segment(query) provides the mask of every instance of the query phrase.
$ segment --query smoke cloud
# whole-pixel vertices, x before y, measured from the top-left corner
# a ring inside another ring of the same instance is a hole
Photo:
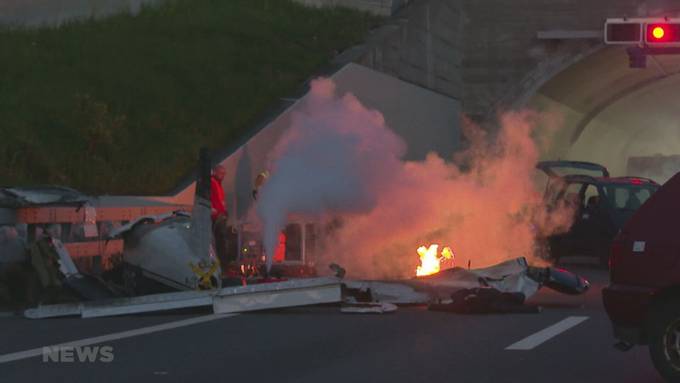
[[[534,112],[515,112],[501,116],[501,129],[495,137],[489,137],[480,129],[469,122],[464,124],[464,133],[470,144],[467,150],[457,154],[451,163],[432,153],[422,162],[402,162],[406,147],[402,140],[388,128],[379,112],[367,109],[352,95],[336,96],[333,81],[324,79],[314,81],[305,105],[292,118],[292,125],[273,151],[271,177],[262,189],[257,212],[264,225],[264,240],[267,254],[273,254],[279,231],[284,227],[288,214],[296,213],[327,222],[319,270],[324,270],[324,264],[335,262],[343,265],[351,276],[371,278],[400,278],[413,276],[419,261],[416,251],[418,246],[435,243],[452,248],[458,265],[481,267],[519,256],[533,258],[536,232],[549,233],[568,229],[572,215],[566,209],[547,216],[542,199],[534,184],[535,166],[540,152],[532,135],[536,126],[556,123]]]
[[[340,98],[335,96],[335,84],[330,80],[319,80],[313,81],[310,93],[300,111],[292,114],[291,125],[273,151],[271,175],[262,188],[257,210],[264,224],[264,242],[268,269],[278,241],[278,233],[284,227],[288,214],[293,213],[316,217],[332,214],[342,215],[368,213],[376,207],[382,194],[386,192],[391,182],[402,168],[400,158],[405,154],[406,146],[402,140],[386,127],[383,117],[379,112],[367,109],[353,96],[348,94]]]

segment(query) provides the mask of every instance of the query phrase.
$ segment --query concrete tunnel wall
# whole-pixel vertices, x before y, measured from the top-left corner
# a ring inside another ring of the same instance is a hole
[[[481,120],[495,117],[496,109],[515,105],[530,98],[543,84],[562,70],[599,49],[603,40],[599,36],[583,39],[538,39],[538,33],[548,31],[602,31],[604,20],[609,17],[658,16],[680,15],[680,3],[673,0],[527,0],[519,3],[502,0],[413,0],[369,37],[357,62],[399,78],[460,100],[463,112],[474,119]]]
[[[639,17],[680,16],[680,2],[669,0],[602,0],[594,2],[585,0],[528,0],[518,4],[500,0],[417,0],[412,2],[366,42],[363,54],[357,61],[406,81],[411,82],[450,96],[460,101],[462,113],[489,130],[496,130],[496,116],[499,111],[529,107],[558,112],[563,120],[551,148],[545,149],[544,158],[563,158],[599,161],[610,167],[614,174],[626,174],[627,158],[634,155],[680,154],[680,150],[664,139],[672,130],[651,126],[647,120],[637,122],[648,127],[644,132],[633,129],[631,119],[617,121],[612,117],[624,111],[638,111],[639,115],[665,115],[676,107],[667,102],[665,106],[649,103],[645,110],[637,100],[645,97],[658,98],[647,83],[668,81],[679,69],[675,58],[666,56],[650,61],[647,70],[628,69],[628,58],[622,50],[605,48],[601,36],[604,20],[609,17]],[[584,32],[581,38],[538,38],[550,31]],[[577,103],[572,100],[579,97],[584,101]],[[667,90],[665,98],[673,98]]]

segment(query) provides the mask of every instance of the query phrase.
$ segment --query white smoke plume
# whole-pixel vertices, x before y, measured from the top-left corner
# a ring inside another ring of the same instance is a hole
[[[262,188],[258,206],[258,213],[264,224],[264,242],[268,269],[271,264],[279,232],[285,225],[288,214],[293,213],[319,217],[325,214],[367,213],[374,209],[388,184],[402,168],[400,158],[405,153],[406,147],[402,140],[386,127],[383,117],[379,112],[366,109],[354,96],[348,94],[340,98],[335,96],[335,84],[330,80],[313,80],[310,92],[301,111],[294,113],[291,118],[291,125],[273,151],[271,176]]]
[[[293,116],[291,127],[273,151],[271,177],[262,190],[257,213],[264,224],[264,240],[267,254],[273,254],[280,230],[284,227],[287,215],[292,213],[325,218],[333,217],[340,224],[325,239],[321,264],[335,262],[345,266],[351,276],[373,278],[396,278],[413,276],[419,262],[416,250],[417,246],[435,243],[453,248],[458,265],[484,266],[520,256],[533,257],[535,232],[549,233],[566,229],[572,216],[566,211],[548,216],[544,213],[541,194],[535,189],[533,177],[539,154],[532,132],[537,124],[546,122],[540,115],[529,112],[509,113],[501,117],[502,129],[493,141],[480,129],[468,123],[464,130],[471,144],[468,150],[457,155],[455,162],[448,162],[432,153],[422,162],[406,162],[399,160],[405,152],[405,145],[386,125],[380,113],[367,109],[352,95],[337,97],[332,80],[316,80],[302,110]]]

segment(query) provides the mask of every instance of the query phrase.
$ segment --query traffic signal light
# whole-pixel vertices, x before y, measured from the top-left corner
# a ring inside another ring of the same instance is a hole
[[[625,21],[618,19],[616,20],[607,20],[605,27],[605,43],[610,44],[620,44],[627,45],[638,44],[642,42],[642,31],[643,23],[638,21]]]
[[[648,46],[680,46],[680,23],[655,22],[657,23],[649,23],[645,25],[645,41]]]
[[[627,51],[629,58],[629,67],[634,68],[646,68],[647,56],[664,55],[680,55],[680,18],[610,18],[605,21],[604,38],[606,45],[628,45]]]

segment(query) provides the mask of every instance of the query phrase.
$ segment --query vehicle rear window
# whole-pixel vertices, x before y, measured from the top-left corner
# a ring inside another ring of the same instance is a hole
[[[606,185],[603,187],[606,197],[612,206],[617,209],[626,210],[637,210],[658,188],[657,186],[645,185],[615,184],[617,185]]]

